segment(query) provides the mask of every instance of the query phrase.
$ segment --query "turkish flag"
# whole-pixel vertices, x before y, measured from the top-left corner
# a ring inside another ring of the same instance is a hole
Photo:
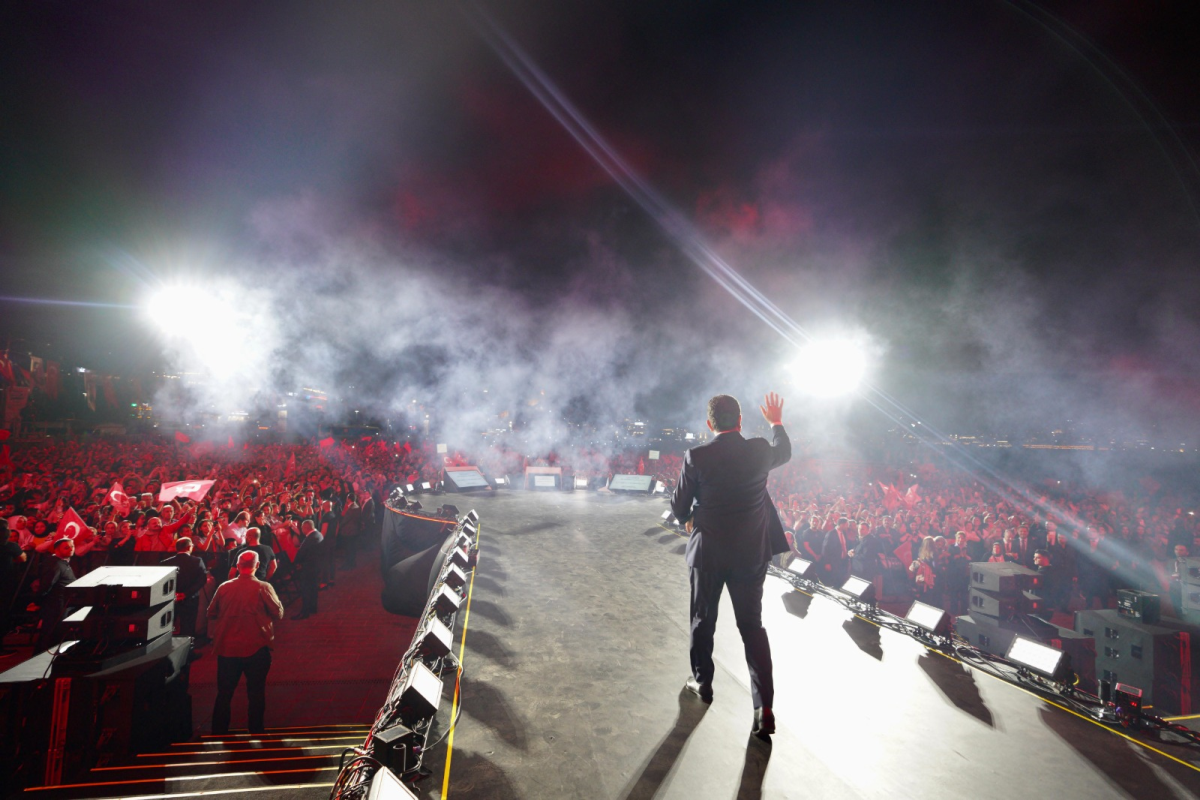
[[[88,529],[84,521],[73,508],[68,508],[60,520],[56,532],[56,539],[64,537],[74,539],[81,533]]]
[[[328,437],[319,441],[320,447],[325,448],[333,446],[335,443],[334,437]]]
[[[403,448],[407,454],[412,452],[412,447],[411,442],[405,441]]]
[[[106,497],[106,501],[122,516],[128,515],[133,503],[132,499],[125,493],[120,482],[115,482],[110,491]]]
[[[290,457],[287,463],[285,471],[285,477],[290,477],[295,473],[296,469],[296,462],[294,452]]]
[[[187,435],[180,431],[175,431],[175,440],[180,443],[190,443],[190,439]]]
[[[159,502],[167,502],[179,497],[185,497],[197,501],[202,500],[214,484],[215,480],[192,480],[188,481],[163,483],[159,493]]]

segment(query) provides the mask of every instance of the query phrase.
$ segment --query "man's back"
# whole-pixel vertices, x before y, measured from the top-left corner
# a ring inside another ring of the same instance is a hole
[[[694,531],[688,543],[687,562],[693,568],[714,569],[763,563],[773,555],[788,550],[781,524],[767,491],[767,481],[770,470],[787,462],[791,454],[790,441],[781,424],[773,427],[773,443],[761,438],[746,439],[737,431],[723,432],[712,442],[690,450],[686,454],[680,481],[672,497],[672,509],[677,518],[694,520]]]

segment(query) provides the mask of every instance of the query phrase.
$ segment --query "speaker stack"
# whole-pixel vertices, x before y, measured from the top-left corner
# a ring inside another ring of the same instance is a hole
[[[1185,715],[1193,713],[1198,708],[1192,694],[1200,685],[1200,662],[1194,663],[1191,648],[1191,630],[1183,624],[1163,619],[1153,623],[1119,610],[1081,611],[1076,613],[1076,630],[1086,636],[1094,637],[1096,642],[1096,673],[1098,679],[1114,684],[1118,682],[1142,689],[1144,702],[1155,707],[1158,714]]]
[[[1181,594],[1179,608],[1179,614],[1183,621],[1191,625],[1200,625],[1200,557],[1190,557],[1179,560],[1180,588]]]
[[[83,778],[91,769],[192,736],[191,703],[187,682],[191,638],[172,636],[177,569],[173,567],[103,567],[66,586],[67,605],[79,608],[63,621],[64,643],[57,653],[41,653],[0,675],[0,726],[5,734],[19,735],[21,747],[3,748],[0,765],[12,779],[11,786],[50,785]]]
[[[1029,638],[1042,638],[1030,635],[1027,615],[1040,609],[1041,600],[1035,593],[1038,583],[1038,573],[1022,566],[1010,563],[973,562],[970,566],[969,615],[959,616],[955,623],[955,632],[970,644],[985,652],[1004,658],[1013,639],[1018,633]]]

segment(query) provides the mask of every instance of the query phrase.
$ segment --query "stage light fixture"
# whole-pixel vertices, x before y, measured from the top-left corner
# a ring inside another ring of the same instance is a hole
[[[673,524],[676,522],[673,518],[672,511],[668,509],[661,514],[660,518],[663,523],[669,524]]]
[[[419,650],[424,654],[439,658],[450,652],[453,640],[453,635],[449,628],[435,617],[430,617],[419,636]]]
[[[796,557],[787,565],[787,570],[801,578],[812,580],[815,578],[814,573],[814,562],[803,558]]]
[[[661,481],[657,481],[655,486],[654,493],[657,494],[661,494],[665,493],[666,489],[666,484]]]
[[[473,537],[477,532],[472,526],[464,525],[457,538],[455,546],[470,549],[474,544]]]
[[[904,619],[937,636],[945,636],[949,635],[951,623],[950,615],[942,609],[915,600]]]
[[[850,596],[853,600],[866,605],[874,605],[876,601],[876,590],[873,582],[857,576],[852,576],[841,586],[841,591]]]
[[[442,681],[430,668],[420,661],[414,661],[411,666],[399,695],[400,716],[405,726],[412,727],[423,721],[432,719],[436,714],[442,693]]]
[[[475,509],[471,509],[465,516],[467,520],[474,524],[478,524],[480,518],[478,513]]]
[[[379,769],[372,778],[367,796],[369,800],[416,800],[416,796],[396,777],[395,772],[404,773],[416,768],[419,763],[419,749],[421,745],[421,738],[416,732],[404,725],[394,725],[372,736],[372,753],[384,766]]]
[[[406,491],[409,493],[415,492],[414,485],[410,483],[406,485]]]
[[[577,474],[574,478],[574,487],[577,489],[588,489],[588,480],[586,476]]]
[[[1069,671],[1069,660],[1063,651],[1018,635],[1013,640],[1006,655],[1006,659],[1035,673],[1054,680],[1062,680]]]
[[[495,477],[493,480],[494,485],[499,486],[507,486],[507,478],[502,476],[499,477]]]
[[[431,483],[427,481],[423,481],[420,485],[423,490],[428,491],[432,489]]]
[[[451,553],[451,562],[461,568],[466,569],[469,565],[470,560],[469,553],[466,548],[460,547],[455,547]]]
[[[438,614],[451,614],[456,612],[461,604],[461,597],[443,582],[439,586],[433,607]]]
[[[866,375],[867,367],[867,354],[860,345],[848,339],[836,339],[820,340],[814,339],[802,347],[793,365],[793,373],[796,384],[805,393],[816,396],[831,397],[848,394],[856,390]]]
[[[462,588],[466,584],[467,580],[466,574],[457,566],[452,564],[447,567],[442,577],[446,584],[452,588],[457,590]]]

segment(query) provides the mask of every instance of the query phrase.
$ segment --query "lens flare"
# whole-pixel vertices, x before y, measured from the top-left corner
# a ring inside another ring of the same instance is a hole
[[[163,286],[147,298],[143,307],[144,314],[182,358],[185,369],[207,372],[213,378],[223,379],[250,372],[263,342],[260,333],[261,312],[257,315],[251,313],[254,303],[250,302],[245,291],[234,285],[216,284],[202,286],[184,283]]]
[[[861,384],[866,376],[868,360],[866,351],[859,344],[847,339],[821,340],[814,339],[802,348],[793,365],[793,374],[797,387],[805,393],[820,397],[836,397],[854,392]]]

